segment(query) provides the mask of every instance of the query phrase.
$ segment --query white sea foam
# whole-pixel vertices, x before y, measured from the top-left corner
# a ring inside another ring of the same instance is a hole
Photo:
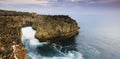
[[[72,51],[67,52],[69,53],[64,53],[60,51],[61,49],[60,50],[56,49],[57,48],[53,45],[56,51],[59,51],[57,52],[61,54],[64,56],[60,56],[48,57],[42,56],[41,54],[37,52],[37,46],[44,46],[44,45],[48,43],[46,42],[40,42],[36,39],[34,38],[35,32],[31,27],[25,27],[27,28],[22,28],[22,34],[23,32],[22,41],[26,48],[27,48],[28,52],[29,59],[84,59],[81,53],[80,52]]]
[[[67,55],[63,57],[59,57],[53,56],[55,57],[47,57],[36,54],[32,53],[30,55],[30,53],[27,55],[31,56],[31,59],[84,59],[81,53],[74,51],[69,51],[69,53],[65,54]]]

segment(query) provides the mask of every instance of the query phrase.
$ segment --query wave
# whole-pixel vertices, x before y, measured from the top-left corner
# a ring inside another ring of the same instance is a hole
[[[53,44],[46,42],[41,42],[41,43],[36,39],[28,39],[24,37],[24,39],[22,39],[22,41],[26,48],[27,48],[29,59],[84,59],[81,53],[80,53],[76,51],[69,51],[64,53],[63,51],[62,53],[62,46],[60,46],[56,44],[52,43]]]
[[[69,50],[65,49],[68,50],[63,52],[62,49],[63,51],[63,47],[60,45],[54,43],[44,42],[39,42],[36,38],[35,40],[34,36],[29,36],[31,35],[28,36],[26,35],[29,35],[25,33],[27,33],[26,30],[32,30],[28,32],[30,33],[29,34],[33,34],[32,35],[36,33],[35,32],[31,27],[26,27],[28,28],[23,28],[22,30],[23,34],[22,38],[22,42],[27,50],[28,52],[28,59],[84,59],[82,54],[79,52],[73,50]]]

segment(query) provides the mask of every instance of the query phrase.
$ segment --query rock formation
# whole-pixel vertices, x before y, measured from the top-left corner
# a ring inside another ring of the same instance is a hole
[[[0,10],[0,59],[27,59],[27,52],[23,45],[22,44],[21,39],[22,33],[21,31],[22,27],[32,26],[33,29],[37,31],[36,32],[35,37],[40,40],[39,41],[43,42],[47,41],[52,42],[60,41],[61,40],[66,40],[64,39],[69,38],[74,36],[79,32],[79,28],[75,20],[71,19],[69,16],[61,15],[41,15],[34,13],[22,12],[10,11],[4,10]]]
[[[21,42],[21,38],[22,34],[21,30],[22,26],[21,25],[21,21],[19,21],[16,19],[20,17],[16,16],[13,17],[9,16],[0,16],[0,59],[27,59],[26,49],[24,47]]]
[[[67,38],[69,38],[73,36],[79,32],[79,28],[76,22],[77,21],[72,20],[69,16],[58,15],[60,16],[54,15],[56,16],[51,16],[47,15],[49,16],[39,16],[35,22],[34,22],[32,26],[36,31],[35,37],[39,39],[41,41],[51,41],[52,42],[61,40]]]

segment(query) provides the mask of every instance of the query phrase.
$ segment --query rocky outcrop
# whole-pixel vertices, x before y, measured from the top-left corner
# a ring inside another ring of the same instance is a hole
[[[47,15],[49,16],[39,16],[35,22],[34,22],[32,26],[36,31],[35,37],[39,39],[39,40],[43,42],[44,41],[51,41],[52,42],[61,40],[67,38],[69,38],[75,35],[79,32],[79,28],[75,20],[72,19],[68,16],[59,15],[51,16]]]
[[[40,15],[35,13],[21,12],[12,11],[0,10],[0,29],[1,27],[0,32],[0,59],[27,59],[27,54],[26,50],[22,44],[21,39],[22,34],[21,29],[23,27],[32,26],[33,29],[37,31],[36,32],[35,37],[40,40],[39,41],[43,42],[45,41],[54,42],[62,40],[66,40],[66,38],[69,38],[74,36],[79,32],[79,28],[75,20],[74,20],[68,16],[62,15]]]
[[[22,25],[21,21],[19,21],[16,19],[20,17],[17,16],[13,17],[9,16],[0,16],[0,59],[27,59],[26,49],[24,47],[21,42],[21,35],[22,37],[21,28],[22,28],[21,23]],[[19,58],[18,56],[19,54]],[[18,53],[19,52],[21,53]]]

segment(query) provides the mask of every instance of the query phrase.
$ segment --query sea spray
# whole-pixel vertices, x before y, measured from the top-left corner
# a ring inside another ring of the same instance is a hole
[[[23,34],[22,38],[22,42],[25,46],[27,48],[28,54],[28,59],[84,59],[81,53],[78,52],[73,50],[74,51],[67,51],[67,49],[66,49],[60,45],[53,43],[43,42],[39,42],[35,37],[34,39],[35,31],[31,28],[33,27],[24,27],[26,28],[22,28],[22,32]],[[67,52],[63,52],[62,49],[64,48]],[[67,47],[71,47],[71,45],[69,46],[65,46]]]

